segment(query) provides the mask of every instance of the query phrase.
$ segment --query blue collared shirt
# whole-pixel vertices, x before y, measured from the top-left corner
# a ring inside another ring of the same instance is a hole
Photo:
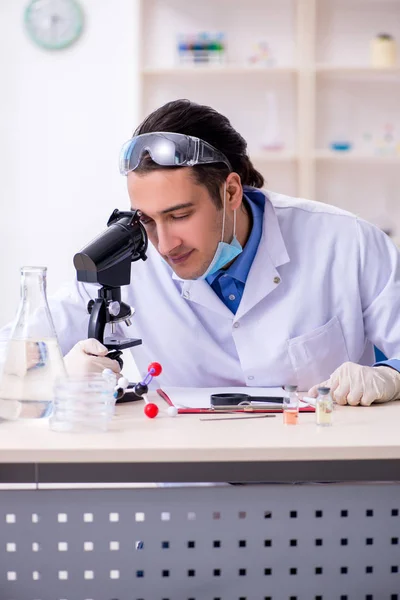
[[[242,252],[227,270],[221,269],[210,275],[205,279],[225,305],[235,314],[239,306],[243,293],[247,277],[254,259],[261,238],[265,203],[265,197],[261,191],[251,188],[244,188],[244,200],[250,209],[252,218],[252,227],[249,238]]]
[[[388,366],[400,372],[400,360],[398,359],[391,359],[389,360],[382,361],[380,362],[375,364],[374,366]]]

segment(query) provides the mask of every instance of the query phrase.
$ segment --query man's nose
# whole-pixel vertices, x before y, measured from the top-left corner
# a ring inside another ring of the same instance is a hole
[[[161,254],[165,256],[171,253],[171,251],[180,246],[182,242],[180,238],[176,235],[172,234],[169,228],[164,226],[158,226],[157,229],[157,244],[158,250]]]

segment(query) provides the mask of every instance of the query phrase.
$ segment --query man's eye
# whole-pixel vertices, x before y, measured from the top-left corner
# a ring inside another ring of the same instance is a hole
[[[154,221],[152,219],[143,217],[143,218],[140,219],[140,222],[144,225],[150,225],[154,223]]]
[[[178,215],[180,216],[171,215],[171,218],[174,220],[179,220],[184,219],[190,216],[189,214],[184,214],[186,215]]]

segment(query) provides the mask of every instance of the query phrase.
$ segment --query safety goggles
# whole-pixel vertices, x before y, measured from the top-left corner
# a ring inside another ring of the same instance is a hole
[[[126,175],[137,168],[144,153],[148,153],[153,161],[161,166],[192,166],[200,164],[221,163],[225,163],[232,172],[232,168],[226,156],[208,143],[196,137],[177,133],[161,132],[153,132],[136,136],[125,143],[121,149],[119,166],[121,174]]]

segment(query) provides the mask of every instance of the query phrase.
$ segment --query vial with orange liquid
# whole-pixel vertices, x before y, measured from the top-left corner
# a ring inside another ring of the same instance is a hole
[[[297,392],[297,386],[291,385],[285,387],[285,394],[283,400],[283,421],[285,425],[296,425],[298,421],[299,404],[299,400]]]

